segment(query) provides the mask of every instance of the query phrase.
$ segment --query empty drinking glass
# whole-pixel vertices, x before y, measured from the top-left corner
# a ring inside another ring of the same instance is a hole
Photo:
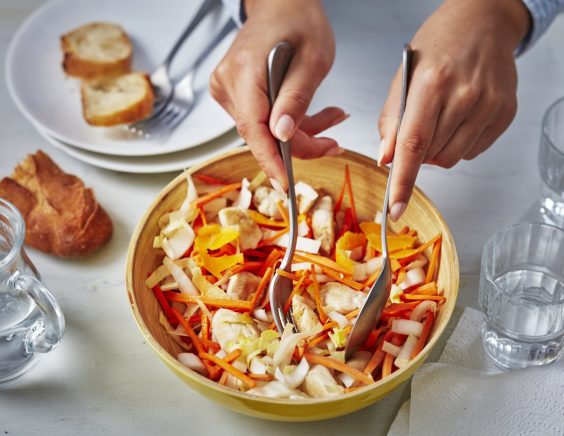
[[[539,156],[539,169],[541,177],[543,181],[543,188],[540,212],[545,221],[560,227],[564,227],[564,97],[554,103],[547,111],[544,116],[542,123]]]
[[[25,224],[19,211],[9,202],[0,197],[0,383],[16,378],[29,369],[34,362],[35,353],[45,353],[55,348],[63,336],[65,324],[63,313],[52,295],[40,281],[38,272],[26,254],[22,246],[25,236]]]
[[[484,246],[481,263],[479,302],[485,318],[483,329],[483,339],[485,348],[490,357],[499,365],[506,368],[518,368],[549,363],[557,359],[564,348],[564,230],[548,224],[521,223],[508,228],[493,235]]]

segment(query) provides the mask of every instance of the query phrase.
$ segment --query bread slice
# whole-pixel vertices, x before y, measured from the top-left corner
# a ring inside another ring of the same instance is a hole
[[[120,26],[112,23],[94,22],[80,27],[66,34],[61,37],[61,46],[64,53],[63,68],[68,75],[84,78],[91,78],[100,76],[124,74],[130,71],[132,55],[132,45],[127,35]]]
[[[18,165],[10,178],[6,177],[0,181],[0,196],[15,204],[21,212],[26,224],[26,244],[44,252],[63,257],[83,257],[94,253],[112,237],[113,225],[108,215],[96,200],[92,190],[85,188],[84,183],[77,177],[64,172],[43,152],[39,150],[36,154],[30,155]]]
[[[127,123],[132,123],[143,119],[151,114],[154,100],[154,95],[150,81],[146,73],[135,72],[121,76],[107,77],[84,81],[81,86],[81,95],[84,119],[92,126],[110,126]]]

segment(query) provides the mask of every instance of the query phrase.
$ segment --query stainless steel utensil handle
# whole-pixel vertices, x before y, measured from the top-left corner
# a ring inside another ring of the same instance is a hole
[[[232,30],[236,28],[236,24],[232,19],[228,19],[221,29],[199,54],[197,58],[192,64],[189,69],[188,73],[179,81],[175,88],[182,87],[191,81],[197,70],[201,64],[217,46]]]
[[[413,53],[410,45],[405,43],[402,58],[402,89],[400,105],[399,119],[396,134],[396,147],[402,121],[406,106],[407,92],[409,85],[409,80]],[[393,161],[391,162],[386,188],[383,207],[381,230],[382,254],[386,259],[389,255],[386,235],[387,229],[387,219],[389,204],[389,196],[393,170]]]
[[[211,10],[217,5],[221,3],[220,0],[204,0],[203,4],[200,7],[196,14],[177,40],[163,62],[161,66],[168,70],[174,58],[186,39],[193,31],[207,14]]]
[[[289,238],[290,244],[287,248],[285,255],[281,262],[280,269],[289,271],[296,244],[298,229],[297,223],[298,219],[297,206],[295,200],[294,180],[291,156],[291,145],[289,141],[283,141],[277,140],[279,151],[287,171],[288,181],[288,209],[290,225]],[[281,86],[290,64],[293,54],[293,50],[289,43],[282,41],[275,46],[271,51],[268,58],[268,88],[271,107],[273,107],[279,93]]]

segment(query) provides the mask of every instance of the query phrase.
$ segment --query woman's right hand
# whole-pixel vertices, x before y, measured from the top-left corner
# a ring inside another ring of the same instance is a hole
[[[314,136],[348,117],[341,108],[329,107],[310,117],[305,115],[314,93],[334,62],[335,44],[331,27],[326,17],[320,0],[246,0],[245,5],[248,18],[229,50],[212,75],[210,83],[211,94],[235,120],[238,132],[247,142],[260,165],[268,175],[287,185],[286,176],[275,138],[285,141],[292,139],[292,152],[297,157],[305,159],[340,154],[342,150],[333,139]],[[280,41],[286,41],[294,48],[294,55],[277,99],[271,112],[267,91],[267,58],[272,48]]]

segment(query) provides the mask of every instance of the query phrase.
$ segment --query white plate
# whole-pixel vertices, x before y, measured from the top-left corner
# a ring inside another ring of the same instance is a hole
[[[205,143],[233,128],[234,122],[209,94],[208,83],[210,74],[228,48],[233,37],[233,33],[224,40],[201,66],[195,79],[196,105],[189,116],[164,143],[158,143],[127,133],[123,127],[106,128],[89,126],[82,117],[78,80],[66,77],[62,68],[62,53],[59,45],[61,35],[83,24],[94,21],[109,21],[122,25],[130,37],[134,46],[133,61],[134,69],[150,72],[163,60],[166,54],[200,5],[200,1],[174,0],[57,0],[46,3],[26,19],[12,39],[6,59],[6,76],[8,89],[18,107],[26,117],[48,134],[64,143],[99,153],[126,156],[146,156],[179,151]],[[172,66],[172,73],[177,79],[181,77],[202,48],[227,18],[227,13],[218,7],[200,25],[185,43]]]
[[[101,168],[128,173],[159,173],[182,170],[195,164],[236,147],[245,144],[234,129],[209,142],[193,148],[177,152],[152,156],[115,156],[97,153],[73,147],[58,140],[36,126],[40,134],[52,145],[78,160]]]

